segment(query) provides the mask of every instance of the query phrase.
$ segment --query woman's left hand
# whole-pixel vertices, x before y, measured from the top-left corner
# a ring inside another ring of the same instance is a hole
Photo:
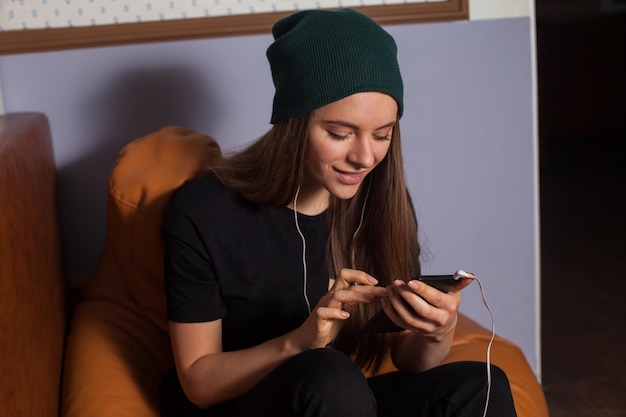
[[[386,299],[381,299],[385,312],[394,323],[417,334],[436,340],[440,340],[453,331],[456,325],[457,313],[461,302],[460,291],[471,283],[472,279],[462,278],[457,286],[447,293],[440,291],[435,288],[417,280],[412,280],[407,283],[398,279],[388,287],[389,295]]]
[[[420,371],[436,365],[443,359],[449,350],[456,326],[458,311],[461,302],[460,291],[473,281],[467,278],[461,278],[457,286],[447,293],[442,292],[420,281],[412,280],[407,283],[398,279],[388,287],[388,297],[381,299],[382,306],[387,316],[397,325],[407,330],[400,336],[394,360],[397,366],[406,370]]]

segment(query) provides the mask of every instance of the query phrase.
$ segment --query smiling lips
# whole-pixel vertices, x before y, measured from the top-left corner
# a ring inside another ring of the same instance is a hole
[[[360,183],[363,179],[366,174],[366,171],[356,172],[351,172],[343,171],[335,169],[341,182],[347,185],[355,185]]]

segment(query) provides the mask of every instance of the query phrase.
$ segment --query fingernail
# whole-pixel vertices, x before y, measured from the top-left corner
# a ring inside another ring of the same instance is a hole
[[[408,286],[409,286],[414,289],[418,289],[420,288],[420,284],[416,281],[414,280],[412,280],[408,282]]]
[[[368,281],[372,283],[373,284],[377,284],[378,282],[378,280],[373,277],[368,275],[367,277]]]

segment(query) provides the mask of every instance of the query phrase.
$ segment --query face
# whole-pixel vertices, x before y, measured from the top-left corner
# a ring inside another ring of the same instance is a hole
[[[396,102],[391,96],[377,92],[361,92],[332,103],[316,110],[312,113],[308,128],[308,147],[306,171],[306,183],[303,187],[309,200],[327,208],[329,194],[341,199],[348,199],[354,196],[365,178],[385,157],[389,148],[393,129],[396,124],[398,107]]]

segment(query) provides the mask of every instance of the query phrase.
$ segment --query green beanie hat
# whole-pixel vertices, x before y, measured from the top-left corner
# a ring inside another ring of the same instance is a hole
[[[308,10],[295,13],[278,21],[273,27],[272,31],[275,41],[267,50],[267,57],[271,68],[273,81],[276,89],[273,104],[272,123],[308,113],[316,109],[359,92],[374,91],[388,94],[394,98],[398,105],[398,116],[403,114],[403,84],[397,60],[397,47],[393,38],[377,23],[370,18],[352,9],[341,9],[336,11],[324,10]]]

